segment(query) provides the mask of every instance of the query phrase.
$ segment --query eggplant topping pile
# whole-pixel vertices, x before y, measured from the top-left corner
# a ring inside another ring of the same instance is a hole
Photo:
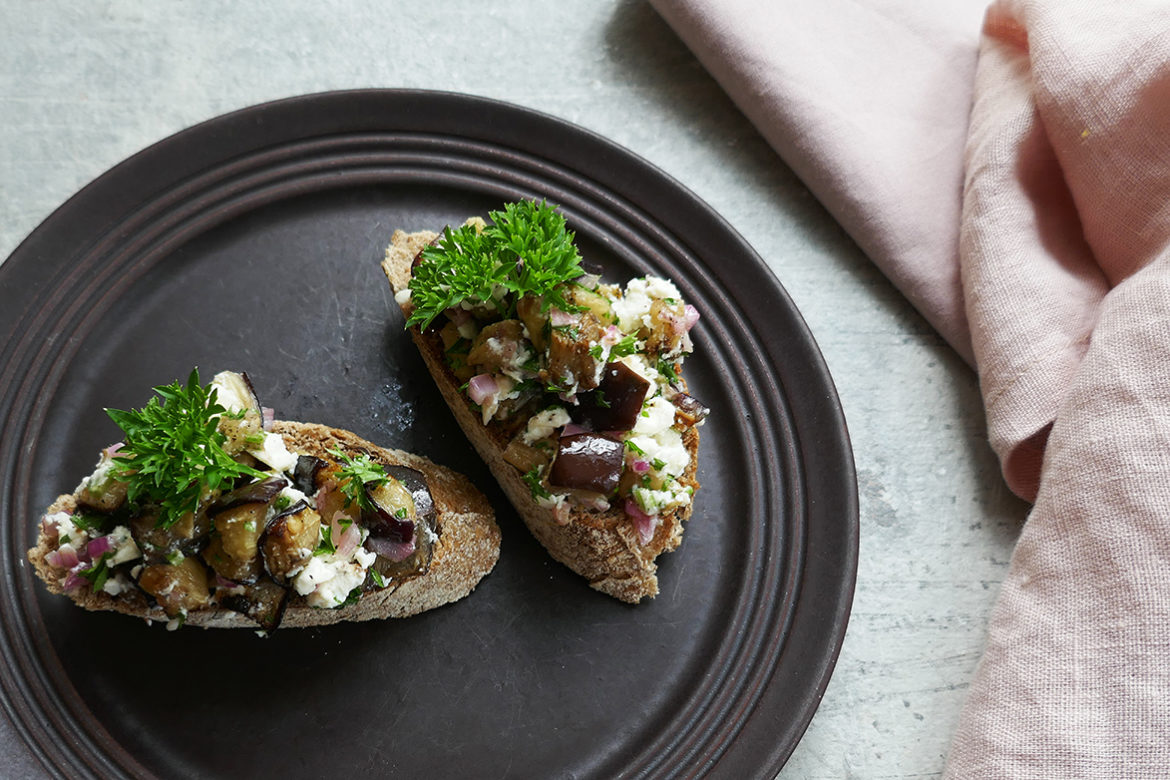
[[[408,321],[441,344],[449,370],[482,422],[505,446],[503,458],[521,473],[535,500],[560,523],[568,523],[574,510],[605,512],[616,506],[626,513],[643,545],[650,541],[662,515],[690,505],[696,482],[686,474],[693,465],[687,442],[708,411],[688,393],[679,371],[693,348],[691,332],[700,315],[670,280],[651,276],[633,279],[623,286],[603,283],[597,274],[587,273],[563,217],[548,204],[520,200],[490,214],[491,224],[475,217],[457,230],[447,229],[413,258],[410,284],[395,295],[408,314]]]
[[[434,504],[424,474],[411,468],[377,463],[368,453],[331,450],[329,459],[289,452],[282,436],[270,431],[271,413],[261,406],[245,373],[221,372],[204,388],[193,371],[187,383],[154,388],[159,397],[137,412],[109,411],[127,438],[104,451],[94,471],[74,491],[78,510],[45,515],[41,528],[56,545],[45,561],[64,571],[62,589],[88,588],[116,597],[136,591],[163,610],[175,628],[193,611],[220,607],[246,616],[267,632],[277,628],[289,604],[329,609],[352,605],[365,593],[386,588],[427,572],[437,534]]]

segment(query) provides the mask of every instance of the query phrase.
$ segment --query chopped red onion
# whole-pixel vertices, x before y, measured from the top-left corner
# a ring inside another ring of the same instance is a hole
[[[615,325],[609,325],[603,332],[600,342],[602,345],[611,347],[618,343],[623,338],[620,329]]]
[[[101,536],[89,542],[86,549],[90,560],[98,559],[112,548],[112,541],[110,536]]]
[[[262,428],[266,431],[271,431],[275,421],[275,414],[274,409],[267,407],[261,407],[262,415]]]
[[[498,385],[493,375],[485,373],[472,377],[468,384],[468,394],[470,399],[477,404],[482,405],[488,397],[498,392]]]
[[[690,304],[686,304],[684,310],[684,325],[686,330],[688,331],[697,323],[700,318],[700,312],[696,307]]]
[[[631,465],[634,472],[640,474],[646,473],[650,470],[651,464],[643,458],[634,459]]]
[[[50,521],[47,516],[43,516],[40,522],[40,527],[41,533],[51,544],[56,545],[59,537],[59,529],[56,522]]]
[[[52,551],[45,555],[45,561],[52,566],[57,568],[72,569],[80,563],[80,559],[77,555],[76,551],[72,546],[67,544],[63,548]]]
[[[79,563],[68,572],[63,584],[63,589],[67,592],[71,592],[89,584],[87,580],[81,576],[81,571],[86,568],[84,564]]]
[[[550,322],[553,327],[561,327],[574,324],[578,319],[574,316],[555,307],[550,309]]]
[[[638,535],[640,543],[645,545],[652,541],[660,519],[657,515],[651,516],[644,512],[632,498],[627,498],[624,507],[626,514],[631,517]]]
[[[214,579],[214,583],[217,588],[232,589],[240,587],[240,584],[224,577],[217,573]]]
[[[415,544],[413,538],[407,542],[395,542],[383,538],[371,537],[366,540],[365,546],[371,551],[380,556],[395,562],[399,562],[409,557],[415,550]]]
[[[340,537],[334,536],[337,554],[344,559],[348,559],[356,549],[360,541],[361,533],[356,523],[350,525],[341,533]]]
[[[119,452],[124,445],[124,442],[118,442],[105,448],[102,452],[103,456],[110,457],[123,456],[127,454]]]

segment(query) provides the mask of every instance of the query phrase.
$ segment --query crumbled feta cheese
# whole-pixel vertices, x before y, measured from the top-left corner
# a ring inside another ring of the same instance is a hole
[[[103,591],[112,596],[117,596],[126,591],[132,588],[130,581],[120,572],[116,572],[113,577],[108,577],[103,585]]]
[[[611,310],[618,319],[618,324],[624,332],[635,333],[643,326],[650,326],[650,309],[654,300],[667,298],[678,299],[682,297],[675,285],[667,279],[652,276],[630,280],[627,284],[623,295],[611,303]]]
[[[80,482],[75,492],[86,490],[93,496],[97,496],[104,492],[113,475],[114,458],[103,451],[99,460],[95,465],[94,471]]]
[[[249,453],[276,471],[282,472],[291,471],[295,468],[297,461],[297,456],[289,452],[281,435],[269,432],[264,434],[264,441],[260,447],[248,449]]]
[[[653,389],[658,383],[660,375],[656,368],[650,365],[646,358],[646,356],[640,353],[635,353],[617,359],[624,364],[644,379],[652,384],[651,395],[655,392]]]
[[[247,411],[253,408],[252,399],[243,397],[238,391],[239,383],[226,381],[231,372],[221,372],[215,376],[210,384],[210,388],[215,390],[217,402],[229,412]]]
[[[538,441],[550,437],[556,429],[563,427],[571,421],[568,411],[562,407],[551,407],[540,412],[529,419],[527,426],[522,436],[522,441],[526,444],[531,445]]]
[[[65,512],[58,512],[45,516],[46,523],[56,527],[58,541],[68,539],[67,544],[75,548],[83,548],[90,538],[86,531],[74,525],[71,515]],[[60,544],[59,549],[64,546]]]
[[[130,530],[126,526],[118,525],[109,534],[112,555],[107,565],[114,566],[141,558],[142,554],[138,546],[132,537]]]
[[[410,302],[411,298],[411,291],[409,287],[406,287],[399,291],[394,295],[395,302],[401,307]]]
[[[376,554],[359,547],[354,552],[352,558],[342,559],[335,555],[313,557],[308,563],[293,579],[293,586],[299,594],[305,596],[307,603],[311,606],[321,608],[330,608],[338,606],[344,602],[353,589],[360,586],[365,580],[368,568],[376,561]]]
[[[632,496],[640,508],[649,515],[655,515],[690,503],[691,495],[689,491],[683,489],[675,490],[657,490],[635,486],[632,491]]]
[[[673,404],[662,396],[657,396],[646,401],[637,419],[633,430],[635,434],[655,436],[673,426],[675,419],[675,408]]]

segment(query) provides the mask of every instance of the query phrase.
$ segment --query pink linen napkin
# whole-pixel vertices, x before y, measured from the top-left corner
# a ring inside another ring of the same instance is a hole
[[[653,4],[778,153],[906,297],[969,363],[973,355],[962,302],[957,254],[963,153],[975,68],[979,21],[987,0],[734,0],[651,0]]]
[[[986,10],[976,74],[972,66],[980,25],[966,14],[970,4],[901,2],[772,4],[761,0],[659,0],[658,7],[771,142],[878,264],[962,353],[961,334],[970,333],[992,440],[1011,489],[1034,502],[992,615],[987,648],[969,694],[945,772],[952,778],[1170,777],[1170,3],[1150,0],[999,0]],[[858,25],[868,20],[870,37],[893,42],[860,41]],[[881,172],[904,171],[901,183],[881,182]],[[970,329],[959,328],[957,311],[966,311]]]

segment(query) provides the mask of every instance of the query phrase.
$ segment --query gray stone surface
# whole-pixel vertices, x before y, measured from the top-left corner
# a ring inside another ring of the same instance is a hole
[[[604,135],[658,165],[714,207],[766,259],[806,317],[835,378],[850,426],[859,477],[862,515],[861,560],[853,615],[843,652],[819,712],[781,777],[786,778],[937,777],[984,639],[986,620],[1027,507],[1007,493],[987,446],[976,378],[885,280],[782,163],[651,9],[637,0],[450,0],[239,2],[0,0],[0,257],[6,257],[52,210],[94,177],[144,146],[203,119],[266,100],[330,89],[365,87],[413,87],[458,91],[507,100],[561,117]],[[5,777],[41,776],[0,719],[8,751]]]

